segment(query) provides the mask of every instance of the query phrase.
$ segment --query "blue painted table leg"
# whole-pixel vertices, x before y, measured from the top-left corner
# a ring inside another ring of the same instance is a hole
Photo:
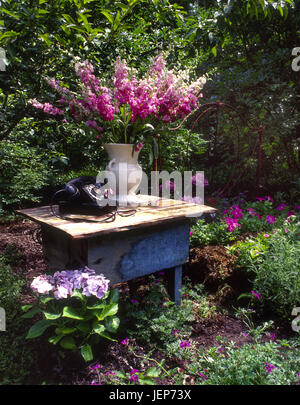
[[[175,267],[168,270],[168,279],[169,291],[170,299],[175,302],[175,304],[180,306],[181,300],[181,295],[182,275],[182,265],[180,265]]]

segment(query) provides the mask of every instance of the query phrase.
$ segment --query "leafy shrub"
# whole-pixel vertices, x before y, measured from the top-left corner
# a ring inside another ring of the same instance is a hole
[[[3,255],[0,259],[0,306],[5,309],[6,313],[7,320],[13,318],[19,308],[19,301],[20,295],[22,288],[25,283],[22,277],[14,272],[10,266],[5,260]]]
[[[127,304],[126,311],[128,318],[128,335],[134,337],[138,340],[148,343],[161,350],[165,350],[170,343],[176,341],[178,333],[182,336],[188,337],[192,331],[191,323],[195,318],[191,302],[187,301],[183,301],[180,307],[169,301],[164,285],[152,278],[152,283],[148,285],[149,290],[145,295],[138,303],[134,301]]]
[[[190,244],[193,248],[194,246],[215,245],[219,245],[233,243],[236,239],[236,232],[232,233],[228,232],[226,224],[218,219],[212,222],[207,222],[203,219],[200,219],[192,228],[190,238]]]
[[[273,200],[270,196],[265,196],[254,202],[250,202],[239,198],[239,203],[232,203],[225,201],[227,208],[219,207],[217,214],[212,214],[205,219],[200,219],[192,227],[190,241],[192,246],[203,245],[219,245],[230,244],[237,240],[242,235],[246,233],[270,232],[283,225],[288,218],[293,215],[299,216],[300,205],[293,208],[283,203],[279,204],[275,204]]]
[[[0,147],[0,209],[10,206],[14,206],[22,204],[25,202],[36,202],[40,201],[41,197],[38,192],[46,185],[49,173],[48,159],[43,155],[39,154],[37,150],[25,144],[14,144],[7,142],[1,142]]]
[[[278,342],[272,341],[267,343],[247,344],[237,348],[234,343],[224,344],[219,347],[212,347],[202,356],[198,355],[198,359],[189,365],[189,370],[199,376],[197,384],[210,385],[295,385],[299,380],[298,374],[300,365],[299,346],[299,342],[295,342],[291,345],[286,342]]]
[[[237,255],[236,267],[252,273],[253,289],[259,293],[262,299],[262,308],[271,310],[284,318],[289,318],[293,308],[299,306],[300,300],[300,260],[299,251],[300,247],[299,232],[300,223],[297,221],[297,217],[289,217],[289,220],[284,223],[282,227],[269,234],[259,234],[256,238],[248,239],[233,246],[228,250],[232,253]]]
[[[9,261],[14,262],[19,258],[18,256],[10,257],[8,252],[15,253],[14,249],[8,248],[0,258],[0,307],[5,308],[6,320],[6,331],[0,332],[0,384],[21,384],[33,382],[37,376],[36,369],[37,360],[35,352],[29,343],[25,342],[25,332],[24,322],[17,317],[20,315],[20,300],[22,288],[25,283],[22,275],[16,274],[7,262]]]
[[[255,279],[253,285],[254,289],[260,293],[265,307],[286,318],[290,318],[292,309],[300,305],[300,257],[299,253],[300,249],[300,240],[295,240],[294,235],[299,233],[299,222],[295,225],[294,231],[290,230],[291,234],[288,238],[282,233],[277,233],[270,237],[268,248],[262,255],[262,262],[259,264],[254,264],[252,267],[255,273]]]

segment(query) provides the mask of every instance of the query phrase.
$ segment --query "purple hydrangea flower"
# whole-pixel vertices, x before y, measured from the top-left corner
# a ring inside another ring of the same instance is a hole
[[[40,294],[45,294],[51,291],[56,299],[62,299],[67,298],[72,295],[74,290],[82,290],[82,294],[88,296],[93,295],[100,299],[104,297],[108,289],[109,280],[104,277],[103,274],[97,275],[94,270],[85,267],[83,270],[69,270],[57,272],[52,276],[44,275],[34,279],[31,285],[32,290]]]
[[[54,284],[53,277],[46,275],[42,275],[37,277],[32,281],[31,286],[32,290],[37,293],[40,294],[46,294],[54,290]]]

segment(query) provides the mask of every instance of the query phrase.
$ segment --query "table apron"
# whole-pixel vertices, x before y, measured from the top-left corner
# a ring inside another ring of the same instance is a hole
[[[42,234],[44,251],[50,270],[55,271],[60,271],[64,269],[75,269],[83,266],[87,266],[108,278],[112,284],[126,281],[162,270],[179,266],[187,261],[189,253],[189,240],[190,220],[186,219],[166,224],[126,231],[113,233],[106,235],[80,239],[73,239],[65,233],[45,225],[42,226]]]

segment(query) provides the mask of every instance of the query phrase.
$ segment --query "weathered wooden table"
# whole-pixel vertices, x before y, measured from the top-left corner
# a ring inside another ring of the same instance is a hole
[[[97,219],[97,217],[90,217],[80,216],[83,222],[75,222],[58,218],[52,214],[49,206],[45,206],[31,209],[17,210],[18,213],[41,225],[42,239],[45,258],[51,271],[60,271],[64,269],[75,269],[83,266],[87,266],[109,279],[111,284],[127,281],[162,270],[167,270],[170,298],[179,305],[182,273],[182,265],[187,261],[189,254],[189,241],[190,221],[191,217],[198,217],[205,213],[215,212],[214,208],[202,205],[198,205],[176,200],[145,196],[140,196],[142,200],[155,201],[155,205],[137,207],[134,215],[125,217],[117,215],[115,221],[102,223],[90,222],[85,222],[84,218]]]

